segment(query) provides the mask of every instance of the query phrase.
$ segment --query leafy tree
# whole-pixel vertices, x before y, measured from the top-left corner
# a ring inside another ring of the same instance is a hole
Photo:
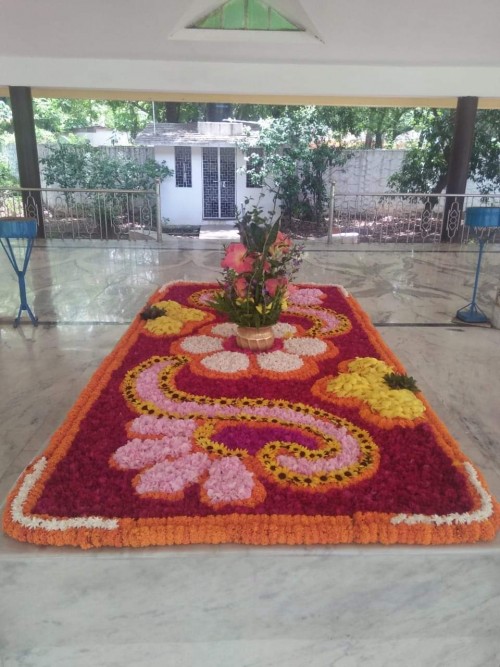
[[[398,137],[414,129],[419,117],[419,110],[410,108],[384,107],[318,107],[318,112],[321,119],[332,128],[335,138],[343,144],[348,135],[358,139],[359,145],[365,148],[381,148],[393,146]]]
[[[10,167],[7,161],[0,154],[0,187],[18,186],[19,185],[18,181],[14,175],[11,171]]]
[[[61,144],[49,147],[49,154],[41,160],[47,185],[57,185],[62,188],[90,190],[99,189],[124,190],[154,190],[156,177],[162,179],[174,174],[164,162],[160,164],[151,159],[141,164],[124,157],[111,158],[103,151],[86,143],[77,145]],[[134,212],[131,208],[131,201],[126,193],[102,198],[98,192],[76,197],[71,191],[64,194],[68,207],[78,201],[79,210],[87,213],[90,219],[97,221],[104,238],[111,238],[116,233],[117,225],[130,223],[134,218]],[[132,205],[141,206],[141,196],[137,195]],[[156,214],[154,205],[152,214]]]
[[[92,100],[66,99],[52,98],[35,98],[33,102],[35,125],[37,129],[43,129],[56,134],[64,133],[76,128],[87,127],[97,123],[103,123],[106,107],[105,103]]]
[[[110,158],[100,149],[92,146],[87,142],[79,145],[63,144],[49,147],[49,154],[44,158],[40,160],[47,185],[57,185],[64,188],[101,189],[154,189],[156,178],[164,179],[174,173],[164,162],[158,163],[154,160],[150,159],[141,164],[127,158],[121,157]]]
[[[329,199],[324,177],[332,166],[344,164],[348,157],[348,153],[337,146],[333,140],[331,129],[321,119],[315,106],[288,108],[285,115],[265,122],[256,145],[248,138],[241,146],[248,156],[254,157],[247,165],[252,178],[263,178],[275,196],[275,201],[279,201],[284,218],[289,220],[293,217],[321,222]],[[255,148],[262,149],[262,160],[259,164],[255,157]]]
[[[152,117],[152,105],[150,102],[136,101],[109,101],[105,103],[107,108],[105,118],[107,126],[119,131],[127,132],[133,140]]]
[[[453,136],[455,111],[450,109],[427,109],[421,111],[419,123],[420,135],[418,141],[408,148],[401,169],[392,176],[389,182],[392,189],[401,192],[423,192],[440,193],[446,186],[449,160]],[[470,163],[470,178],[477,183],[481,191],[485,193],[494,191],[500,187],[500,110],[480,110],[477,114],[475,134]]]
[[[12,131],[12,115],[10,107],[5,98],[0,98],[0,145],[2,142],[2,135],[6,133]]]

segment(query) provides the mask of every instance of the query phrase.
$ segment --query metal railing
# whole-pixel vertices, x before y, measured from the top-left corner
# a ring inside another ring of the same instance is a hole
[[[500,193],[485,195],[478,194],[454,195],[422,193],[405,193],[343,194],[334,192],[330,210],[331,230],[333,237],[337,234],[357,234],[358,243],[435,243],[446,242],[464,244],[473,236],[465,222],[465,210],[472,206],[500,206]],[[492,240],[500,243],[500,229]]]
[[[41,236],[50,239],[92,239],[109,240],[154,238],[158,241],[162,241],[160,188],[158,180],[155,190],[119,190],[46,188],[34,189],[14,187],[0,188],[0,217],[29,217],[37,219]]]

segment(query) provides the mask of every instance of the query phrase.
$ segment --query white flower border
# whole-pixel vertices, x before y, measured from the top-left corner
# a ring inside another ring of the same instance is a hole
[[[401,514],[391,518],[391,523],[396,525],[403,523],[408,525],[423,524],[448,525],[459,524],[470,524],[484,521],[491,517],[493,513],[493,506],[492,497],[485,490],[480,482],[476,471],[470,462],[464,462],[464,467],[471,483],[481,498],[481,505],[479,509],[472,512],[467,512],[463,514],[453,513],[445,515]]]
[[[119,519],[107,519],[96,516],[61,519],[56,518],[46,519],[33,515],[25,515],[24,506],[30,492],[41,477],[49,461],[42,456],[34,465],[32,471],[27,473],[16,496],[12,501],[10,510],[13,521],[29,529],[43,529],[49,531],[56,531],[74,528],[87,528],[107,530],[113,530],[119,527]],[[492,498],[482,486],[475,469],[469,462],[464,462],[464,467],[471,483],[481,498],[481,505],[479,509],[472,512],[467,512],[463,514],[453,513],[445,515],[401,514],[392,517],[390,521],[395,525],[401,524],[412,525],[420,524],[451,525],[456,524],[469,525],[475,522],[482,522],[490,518],[493,513],[493,503]]]
[[[13,499],[10,510],[12,518],[15,522],[29,529],[44,529],[48,531],[52,531],[65,530],[73,528],[87,528],[109,530],[113,530],[119,527],[119,521],[116,519],[107,519],[96,516],[61,519],[56,518],[46,519],[33,515],[26,515],[24,512],[24,506],[30,492],[36,483],[41,477],[47,465],[48,461],[46,457],[42,457],[34,464],[32,472],[27,473],[15,498]]]

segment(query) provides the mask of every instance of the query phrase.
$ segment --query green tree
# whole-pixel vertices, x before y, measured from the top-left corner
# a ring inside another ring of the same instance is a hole
[[[12,132],[12,115],[11,110],[6,98],[0,98],[0,144],[2,143],[2,139],[4,134],[8,132]]]
[[[294,217],[319,222],[323,219],[329,195],[324,181],[330,167],[344,164],[349,156],[348,152],[338,147],[333,139],[331,128],[321,120],[316,107],[302,107],[288,108],[285,115],[265,122],[257,142],[253,143],[249,138],[241,146],[248,156],[256,156],[255,148],[262,149],[262,161],[253,160],[249,161],[251,178],[262,178],[275,196],[275,202],[280,202],[282,214],[287,221]]]
[[[106,107],[105,103],[92,100],[66,99],[52,98],[35,98],[33,102],[35,125],[37,129],[46,130],[55,134],[64,133],[76,128],[87,127],[97,123],[103,123]]]
[[[440,193],[446,186],[449,160],[454,128],[454,110],[448,109],[421,109],[418,127],[420,131],[419,139],[408,148],[401,169],[390,178],[389,184],[393,190],[401,192],[421,192]],[[500,189],[500,110],[480,110],[477,114],[474,142],[470,163],[470,177],[485,194]]]
[[[117,193],[110,196],[93,193],[75,195],[71,192],[64,192],[66,203],[69,207],[77,203],[80,213],[85,212],[91,220],[96,220],[104,238],[112,238],[122,224],[129,224],[134,220],[136,211],[144,201],[139,191],[155,189],[155,178],[163,179],[174,174],[164,162],[160,164],[153,160],[148,160],[141,164],[124,157],[111,158],[101,149],[93,147],[88,142],[76,145],[62,144],[49,147],[49,154],[41,160],[47,185],[56,185],[66,189],[99,190],[137,190],[138,194],[131,199],[126,193]],[[155,206],[153,205],[151,214],[155,216]]]
[[[130,139],[134,139],[152,117],[152,106],[151,102],[137,101],[109,101],[105,103],[106,107],[106,112],[105,117],[106,125],[112,129],[129,133]]]
[[[44,158],[40,160],[47,185],[57,185],[62,188],[103,189],[154,189],[156,177],[162,180],[174,174],[165,162],[159,163],[151,159],[147,160],[141,165],[128,158],[120,157],[110,158],[100,149],[92,146],[87,142],[83,144],[60,144],[49,147],[49,154]]]
[[[0,155],[0,187],[19,186],[18,180],[13,174],[7,161],[4,157]]]

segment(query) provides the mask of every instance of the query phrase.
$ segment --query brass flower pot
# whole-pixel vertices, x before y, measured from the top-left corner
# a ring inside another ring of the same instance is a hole
[[[238,326],[236,336],[236,341],[238,346],[243,349],[247,349],[253,351],[262,351],[270,349],[274,343],[274,335],[272,326],[256,327],[258,328]]]

